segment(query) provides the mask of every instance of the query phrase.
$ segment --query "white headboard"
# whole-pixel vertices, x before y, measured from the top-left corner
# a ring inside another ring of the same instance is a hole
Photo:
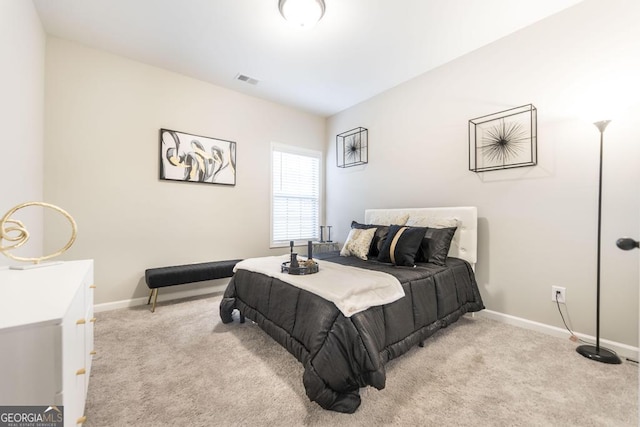
[[[409,214],[409,219],[406,225],[411,225],[418,218],[429,223],[435,224],[449,222],[453,220],[457,220],[457,228],[448,255],[466,260],[474,267],[477,260],[477,207],[439,207],[437,208],[412,208],[390,209],[369,209],[365,210],[365,223],[370,224],[370,219],[374,216],[378,216],[382,215],[391,217]]]

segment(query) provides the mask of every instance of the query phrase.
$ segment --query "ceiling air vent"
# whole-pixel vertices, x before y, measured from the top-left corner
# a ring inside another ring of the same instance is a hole
[[[256,79],[243,74],[240,74],[240,73],[236,75],[235,79],[241,81],[254,85],[255,85],[260,81]]]

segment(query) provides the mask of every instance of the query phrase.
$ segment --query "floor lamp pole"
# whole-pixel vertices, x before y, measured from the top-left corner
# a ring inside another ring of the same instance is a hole
[[[612,364],[619,364],[622,362],[617,355],[610,350],[600,347],[600,313],[601,251],[601,217],[602,195],[602,180],[603,158],[603,139],[604,131],[611,120],[606,120],[593,123],[600,132],[600,150],[599,173],[598,206],[597,250],[597,285],[596,318],[596,345],[582,345],[576,348],[576,351],[583,356],[596,361]]]

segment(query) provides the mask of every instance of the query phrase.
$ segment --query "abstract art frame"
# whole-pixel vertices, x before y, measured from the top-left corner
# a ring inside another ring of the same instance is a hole
[[[341,133],[336,136],[336,156],[337,166],[343,168],[364,164],[368,163],[368,130],[362,127],[358,127],[342,133]]]
[[[234,186],[236,182],[236,142],[186,133],[162,128],[160,132],[160,179],[165,180],[226,185]]]
[[[469,171],[478,172],[533,166],[537,165],[537,109],[531,104],[521,106],[469,120]]]

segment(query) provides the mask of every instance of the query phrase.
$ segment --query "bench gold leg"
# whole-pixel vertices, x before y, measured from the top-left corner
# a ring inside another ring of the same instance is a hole
[[[154,290],[155,289],[151,289],[150,292],[147,304],[148,306],[151,302],[151,300]]]
[[[154,313],[155,311],[156,305],[158,294],[159,289],[157,287],[155,290],[155,294],[154,298],[151,312]]]

